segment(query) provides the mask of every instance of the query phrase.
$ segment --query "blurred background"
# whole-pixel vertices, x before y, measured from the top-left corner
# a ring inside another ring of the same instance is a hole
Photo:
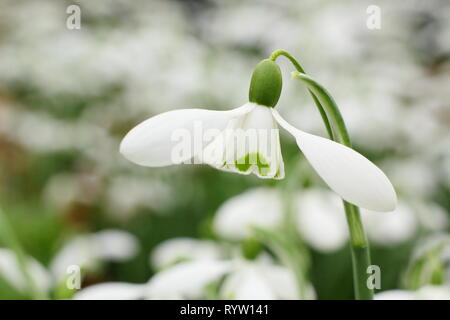
[[[211,261],[232,262],[234,268],[193,284],[201,287],[178,292],[181,280],[164,294],[153,287],[145,298],[260,298],[237,284],[247,278],[252,289],[266,280],[258,277],[272,267],[286,275],[286,287],[302,277],[303,298],[349,299],[353,297],[347,230],[343,210],[306,161],[292,138],[284,134],[281,141],[287,179],[273,182],[219,171],[205,165],[187,165],[163,168],[144,168],[128,162],[117,152],[120,141],[134,125],[158,113],[178,108],[198,107],[227,110],[246,103],[250,78],[254,66],[276,49],[285,49],[297,57],[308,72],[331,92],[341,109],[355,147],[384,170],[396,188],[400,205],[394,213],[362,212],[371,244],[372,262],[381,268],[381,291],[403,290],[409,294],[431,287],[439,297],[450,297],[450,231],[448,222],[450,209],[450,4],[447,0],[413,1],[344,1],[154,0],[50,1],[3,0],[0,6],[0,204],[27,256],[30,273],[38,290],[48,298],[72,298],[79,290],[65,290],[67,266],[78,265],[82,268],[82,288],[110,282],[151,287],[155,277],[181,263],[194,260],[207,269]],[[306,90],[299,82],[290,80],[291,64],[279,58],[284,78],[283,92],[277,108],[293,124],[306,131],[323,136],[327,133]],[[306,262],[296,269],[279,257],[270,240],[253,236],[251,225],[277,230],[286,193],[294,204],[299,260]],[[31,298],[30,288],[5,240],[0,236],[0,299]],[[81,8],[81,29],[69,30],[66,25],[67,7],[74,4]],[[366,27],[368,5],[377,5],[381,10],[381,30]],[[297,291],[286,297],[265,283],[273,298],[297,298]]]

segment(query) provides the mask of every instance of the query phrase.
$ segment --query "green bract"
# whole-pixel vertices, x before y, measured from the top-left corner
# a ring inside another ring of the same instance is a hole
[[[252,75],[249,93],[249,101],[261,105],[269,107],[273,107],[278,103],[282,88],[282,78],[279,66],[273,61],[269,59],[265,59],[257,65]]]

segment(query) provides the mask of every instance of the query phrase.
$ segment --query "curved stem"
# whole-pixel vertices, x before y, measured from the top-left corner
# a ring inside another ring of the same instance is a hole
[[[318,109],[326,128],[328,134],[330,138],[330,139],[334,140],[334,133],[327,115],[324,109],[319,100],[314,93],[310,90],[308,90],[313,99],[315,104]],[[283,50],[277,50],[271,54],[270,58],[273,62],[274,61],[280,56],[284,56],[289,59],[289,60],[294,66],[297,70],[298,72],[305,73],[304,69],[301,66],[295,58],[287,52]]]
[[[25,280],[27,284],[30,296],[34,299],[40,299],[44,298],[35,283],[30,273],[27,258],[19,242],[16,237],[13,229],[10,224],[9,220],[4,211],[0,209],[0,237],[3,238],[5,245],[9,246],[11,250],[15,253],[20,271]]]
[[[325,88],[319,84],[311,77],[307,76],[297,60],[284,50],[278,50],[271,55],[270,59],[274,60],[281,55],[285,56],[290,60],[297,70],[297,72],[293,72],[292,76],[296,79],[303,81],[307,86],[321,114],[331,140],[338,141],[351,148],[351,141],[345,123],[338,107],[334,100]],[[358,207],[345,201],[343,201],[347,222],[349,228],[351,243],[351,250],[353,273],[354,290],[356,299],[373,299],[373,290],[367,286],[367,268],[371,265],[370,258],[369,244],[365,233]],[[333,128],[337,131],[339,138],[335,137],[329,129],[331,127],[328,116],[333,120]],[[322,111],[325,113],[323,105],[328,113],[324,118]]]
[[[349,135],[345,123],[338,107],[334,100],[325,88],[314,80],[314,79],[307,75],[306,74],[294,71],[291,76],[296,79],[300,80],[306,83],[308,87],[316,96],[323,105],[325,105],[326,109],[330,115],[334,123],[334,127],[337,131],[339,135],[339,141],[343,144],[351,148],[351,143]],[[337,139],[331,139],[335,141]]]

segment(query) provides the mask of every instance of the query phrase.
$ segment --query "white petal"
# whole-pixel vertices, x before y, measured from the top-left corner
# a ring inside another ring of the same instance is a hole
[[[366,228],[369,239],[381,245],[385,245],[386,246],[400,244],[412,238],[415,234],[418,227],[418,223],[417,218],[413,210],[405,204],[400,202],[396,209],[393,211],[382,215],[378,215],[368,210],[361,210],[362,219]]]
[[[190,260],[219,260],[224,254],[223,250],[216,242],[208,240],[202,240],[190,238],[172,238],[158,245],[153,251],[151,257],[151,265],[158,269],[169,266],[183,259]]]
[[[200,109],[184,109],[171,111],[163,113],[146,120],[135,127],[125,136],[120,145],[120,152],[129,160],[139,165],[155,167],[171,165],[188,160],[203,150],[194,150],[191,143],[193,138],[203,140],[203,137],[194,137],[194,132],[197,128],[203,132],[210,129],[223,130],[230,119],[247,112],[252,107],[247,104],[242,107],[227,111],[220,111]],[[174,159],[173,154],[174,148],[178,145],[183,137],[191,139],[188,144],[189,148],[184,151],[181,157]]]
[[[371,162],[363,156],[352,149],[328,139],[306,133],[292,126],[283,119],[276,110],[272,109],[273,115],[280,125],[294,136],[298,145],[310,163],[322,179],[328,184],[330,188],[341,196],[344,200],[367,209],[375,211],[390,211],[394,210],[397,202],[395,191],[389,180],[383,172]]]
[[[127,260],[131,258],[137,253],[138,249],[138,243],[136,238],[130,233],[124,231],[109,229],[111,230],[103,230],[91,235],[91,244],[98,254],[96,255],[101,259],[112,261],[123,261]]]
[[[53,275],[59,280],[65,278],[67,274],[67,268],[72,265],[76,265],[84,269],[89,270],[93,269],[97,260],[97,256],[95,250],[92,250],[91,243],[88,236],[77,236],[69,241],[57,254],[53,259],[50,266]]]
[[[206,285],[218,279],[232,268],[230,261],[223,261],[219,260],[215,261],[210,261],[195,261],[180,263],[162,271],[153,276],[148,283],[147,293],[147,297],[151,299],[190,299],[201,298],[204,293],[203,291]]]
[[[271,289],[269,285],[255,267],[245,266],[233,273],[225,279],[221,290],[221,294],[225,299],[246,300],[274,300],[277,298],[275,294]]]
[[[72,265],[76,265],[89,272],[96,268],[98,263],[104,261],[123,261],[132,257],[137,251],[138,246],[137,241],[134,236],[129,233],[123,231],[110,229],[112,230],[104,230],[96,233],[84,235],[79,235],[72,239],[60,250],[51,263],[51,272],[59,279],[67,275],[67,268]]]
[[[275,189],[267,188],[255,188],[227,200],[218,210],[215,216],[214,224],[214,228],[219,235],[226,238],[239,240],[245,238],[251,234],[251,227],[258,227],[270,229],[277,227],[282,217],[282,204],[279,195]]]
[[[25,292],[27,288],[27,282],[20,270],[16,256],[14,252],[8,249],[0,248],[0,278],[1,278],[9,282],[12,286],[20,291]],[[51,281],[50,276],[46,269],[37,261],[31,257],[27,257],[27,266],[29,273],[37,287],[43,292],[48,291],[51,285]]]
[[[139,284],[126,283],[118,282],[111,282],[109,283],[103,283],[87,287],[75,294],[74,299],[77,300],[134,300],[142,298],[144,293],[145,285]]]
[[[253,109],[249,112],[228,122],[226,129],[211,142],[205,149],[203,155],[203,161],[218,169],[243,174],[254,174],[261,178],[276,179],[280,179],[284,178],[284,165],[282,157],[279,136],[279,131],[276,122],[271,113],[270,108],[253,104]]]
[[[346,244],[348,237],[348,231],[344,213],[342,211],[342,203],[337,195],[329,191],[309,190],[311,191],[302,190],[297,198],[297,207],[298,213],[297,218],[298,228],[302,237],[316,250],[324,252],[329,252],[337,250],[341,248]]]
[[[450,288],[446,285],[436,286],[438,285],[429,285],[424,287],[423,287],[418,290],[416,295],[416,299],[421,300],[450,300]]]
[[[227,299],[245,300],[254,299],[258,300],[293,299],[299,299],[299,292],[295,275],[290,269],[275,264],[273,260],[268,257],[261,255],[255,260],[250,261],[241,259],[235,260],[235,269],[228,275],[224,281],[220,291],[222,298]],[[310,296],[314,298],[314,292],[311,288]]]
[[[267,284],[269,285],[273,293],[276,295],[277,299],[291,300],[295,299],[299,299],[299,290],[296,279],[295,274],[289,269],[281,266],[275,265],[265,265],[260,267],[260,271]],[[311,292],[307,293],[308,296],[314,296],[314,291],[311,287],[310,290]]]

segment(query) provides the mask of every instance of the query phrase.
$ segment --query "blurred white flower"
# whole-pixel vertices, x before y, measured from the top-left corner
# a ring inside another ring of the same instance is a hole
[[[179,263],[154,275],[147,284],[139,284],[112,282],[93,285],[83,289],[75,295],[74,299],[85,300],[108,299],[108,300],[121,299],[197,299],[207,297],[206,290],[207,285],[219,280],[222,276],[226,278],[218,291],[221,298],[234,300],[251,299],[271,300],[280,299],[299,299],[295,276],[289,269],[276,265],[269,259],[262,258],[254,261],[234,260],[199,260]],[[314,297],[314,290],[310,288],[310,298]]]
[[[71,240],[60,250],[51,263],[51,271],[58,281],[67,274],[67,268],[72,265],[76,265],[80,267],[82,271],[94,271],[102,262],[109,261],[124,261],[130,259],[137,253],[138,247],[138,243],[136,239],[132,234],[122,231],[112,230],[105,230],[90,234],[77,236]]]
[[[429,285],[438,285],[445,284],[450,289],[450,235],[446,233],[434,233],[419,241],[412,254],[407,268],[403,278],[403,282],[406,287],[414,289]]]
[[[363,221],[366,228],[369,239],[381,245],[393,245],[402,243],[412,238],[415,234],[418,227],[417,217],[413,209],[401,201],[395,210],[381,215],[379,213],[373,212],[363,209],[361,211]]]
[[[278,226],[282,218],[282,204],[280,195],[276,189],[264,188],[256,188],[245,192],[229,199],[220,206],[214,218],[214,229],[220,236],[231,239],[240,240],[247,238],[251,233],[251,227],[258,227],[272,229]]]
[[[443,267],[447,270],[444,271],[444,280],[448,286],[450,283],[450,234],[446,233],[435,233],[430,236],[422,240],[413,251],[411,262],[411,266],[415,263],[420,263],[420,259],[428,259],[430,253],[436,255],[436,258],[441,262]],[[430,270],[424,270],[424,272],[428,272]],[[424,274],[428,276],[430,274]]]
[[[343,247],[346,243],[348,239],[348,230],[343,209],[343,205],[338,196],[331,192],[320,190],[304,190],[298,193],[296,202],[297,206],[297,224],[301,237],[316,250],[324,252],[334,251]]]
[[[295,195],[295,204],[296,208],[294,218],[299,233],[304,240],[315,249],[324,252],[334,251],[344,246],[348,238],[348,231],[341,200],[332,191],[314,190],[303,190]],[[283,206],[280,192],[273,188],[255,188],[245,192],[229,199],[220,206],[214,218],[214,228],[217,234],[225,238],[236,240],[243,240],[251,235],[252,227],[256,227],[273,230],[279,226],[283,218]]]
[[[163,242],[153,249],[150,259],[150,264],[157,269],[161,269],[183,260],[218,260],[225,255],[223,248],[213,241],[207,240],[202,240],[190,238],[173,238]]]
[[[386,246],[400,244],[412,239],[417,233],[420,227],[428,231],[437,231],[444,230],[448,225],[448,217],[444,209],[436,204],[407,198],[400,200],[399,204],[395,210],[382,215],[363,209],[361,211],[364,224],[366,228],[369,239],[377,244]]]
[[[154,299],[196,299],[205,297],[205,289],[208,284],[218,281],[222,277],[226,277],[219,290],[220,297],[227,299],[298,299],[298,291],[295,276],[289,269],[275,264],[272,258],[262,253],[256,260],[247,260],[242,258],[237,251],[234,259],[223,259],[224,251],[216,242],[185,238],[169,240],[156,248],[152,255],[152,263],[158,267],[167,267],[151,278],[148,284],[147,297]],[[180,258],[190,257],[190,261],[180,261]]]
[[[255,261],[236,261],[235,270],[226,277],[220,291],[222,297],[226,299],[245,300],[273,300],[282,299],[284,300],[299,299],[299,293],[295,276],[293,272],[287,268],[276,265],[270,262],[259,259]]]
[[[429,231],[435,232],[444,230],[448,227],[449,223],[449,217],[445,209],[435,203],[422,201],[411,201],[417,216],[419,222],[422,227]]]
[[[27,283],[21,272],[21,269],[18,263],[15,253],[8,249],[0,248],[0,277],[11,285],[16,289],[24,293],[28,292]],[[42,292],[48,292],[52,285],[51,277],[47,270],[37,261],[31,257],[27,257],[27,263],[26,267],[31,277],[38,289]]]
[[[313,248],[322,252],[328,252],[337,250],[345,245],[348,239],[348,228],[342,209],[342,204],[338,197],[331,192],[318,189],[304,190],[296,194],[296,218],[298,231],[302,238]],[[247,191],[224,202],[217,212],[214,221],[214,228],[219,235],[225,238],[237,240],[242,240],[250,236],[252,227],[259,227],[273,230],[279,226],[283,215],[281,196],[276,189],[264,188],[258,188]],[[361,210],[364,223],[369,239],[377,244],[386,246],[400,244],[412,238],[420,227],[432,230],[442,230],[447,224],[447,218],[445,212],[437,205],[414,201],[410,204],[406,204],[403,200],[395,211],[382,214],[363,209]]]
[[[446,286],[425,286],[416,291],[398,290],[390,290],[379,293],[375,295],[375,300],[450,300],[450,287]]]
[[[172,201],[170,186],[162,181],[155,178],[145,177],[140,177],[128,175],[120,175],[112,177],[111,181],[107,187],[107,194],[106,205],[109,216],[110,215],[117,218],[127,218],[138,209],[143,208],[149,208],[157,211],[167,205]]]
[[[145,284],[136,284],[121,282],[106,282],[108,283],[103,283],[89,286],[77,292],[74,296],[74,300],[132,300],[143,299],[145,292]]]
[[[424,157],[408,157],[407,159],[393,158],[385,164],[385,168],[397,189],[411,197],[417,197],[418,194],[422,197],[426,197],[433,193],[436,187],[436,179],[434,175],[434,169],[430,162]]]
[[[443,260],[450,260],[450,234],[446,233],[435,233],[419,242],[418,246],[414,250],[412,258],[415,260],[420,258],[424,256],[431,251],[435,251],[437,248],[439,254]]]
[[[154,299],[197,299],[207,297],[205,289],[207,285],[219,280],[222,276],[226,278],[219,290],[220,297],[226,299],[298,299],[299,295],[294,274],[287,268],[277,265],[270,259],[262,256],[255,260],[249,261],[238,257],[232,260],[198,260],[179,263],[158,273],[149,280],[147,297]]]
[[[232,270],[232,262],[224,260],[195,260],[193,261],[179,263],[156,274],[149,280],[146,296],[151,299],[197,299],[204,296],[204,290],[206,285],[217,280],[226,273]]]

